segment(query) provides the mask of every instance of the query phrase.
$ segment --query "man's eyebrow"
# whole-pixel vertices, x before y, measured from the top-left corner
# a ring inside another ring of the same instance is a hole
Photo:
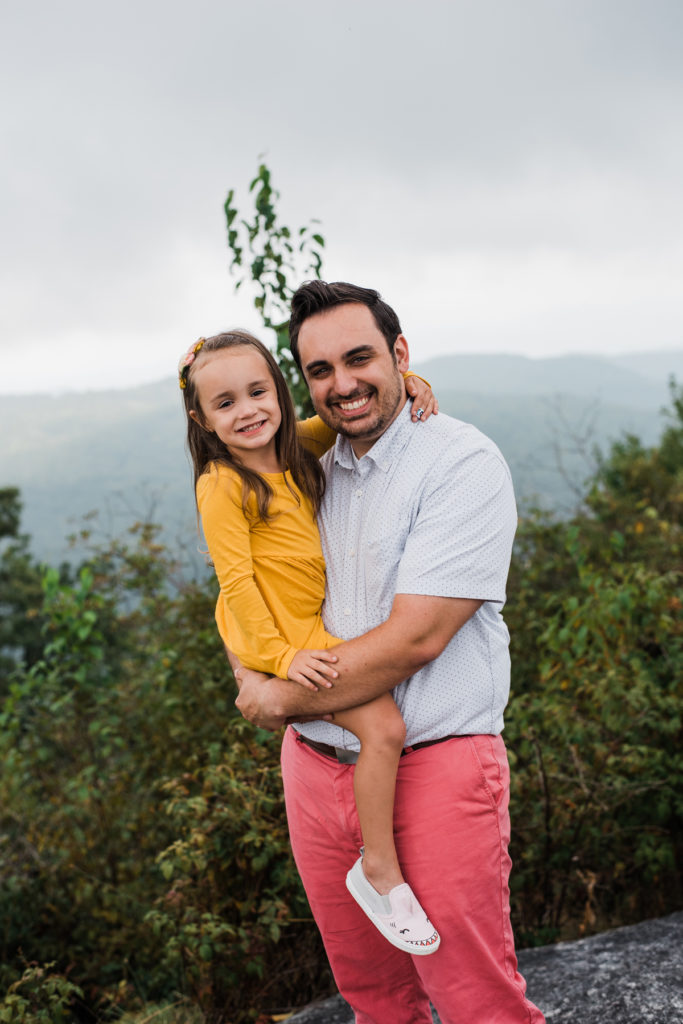
[[[329,365],[328,361],[323,359],[318,359],[310,362],[306,364],[305,369],[306,371],[310,371],[318,367],[323,367]]]
[[[371,353],[376,351],[375,346],[368,344],[363,344],[347,351],[342,354],[342,359],[347,360],[357,355],[362,354]],[[306,364],[305,368],[308,372],[318,367],[329,365],[329,361],[324,359],[317,359]]]
[[[349,359],[359,354],[370,353],[376,351],[376,349],[374,345],[366,343],[348,351],[343,356],[344,359]]]

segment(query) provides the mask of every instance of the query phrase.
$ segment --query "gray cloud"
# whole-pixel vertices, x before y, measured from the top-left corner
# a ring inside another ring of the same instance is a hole
[[[12,350],[17,381],[24,365],[37,386],[36,355],[44,371],[54,352],[58,385],[65,352],[95,384],[112,380],[115,368],[130,363],[128,375],[161,376],[187,341],[208,327],[245,320],[248,305],[232,299],[221,207],[228,187],[238,186],[242,202],[259,153],[265,152],[281,194],[283,215],[298,224],[318,215],[328,242],[328,274],[361,278],[408,302],[408,317],[446,345],[453,331],[461,343],[532,351],[581,343],[580,331],[554,328],[559,319],[592,325],[593,347],[639,346],[653,343],[646,326],[655,312],[658,344],[680,344],[681,306],[671,287],[683,270],[681,246],[683,154],[681,131],[683,9],[679,3],[535,0],[531,2],[349,2],[328,9],[318,3],[122,2],[115,5],[39,0],[10,8],[2,32],[2,125],[7,155],[0,178],[4,249],[0,265],[1,343]]]

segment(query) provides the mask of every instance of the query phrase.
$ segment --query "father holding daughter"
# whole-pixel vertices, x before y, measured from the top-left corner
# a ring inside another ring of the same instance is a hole
[[[339,437],[322,461],[327,483],[318,518],[327,572],[324,624],[328,633],[346,642],[334,648],[334,684],[313,689],[241,668],[238,708],[253,723],[272,730],[288,723],[281,756],[292,848],[339,987],[355,1011],[357,1024],[431,1024],[430,999],[444,1024],[543,1024],[543,1014],[525,998],[525,984],[518,972],[509,914],[509,771],[501,732],[509,688],[508,634],[501,613],[517,516],[509,470],[496,446],[472,426],[441,414],[415,429],[401,374],[408,369],[408,348],[395,313],[375,291],[348,284],[313,281],[294,294],[290,324],[290,348],[305,377],[318,415]],[[405,722],[406,738],[398,766],[394,814],[394,839],[403,876],[437,927],[442,941],[432,956],[410,956],[388,943],[372,924],[362,899],[372,902],[372,892],[355,892],[347,877],[358,862],[360,835],[353,789],[353,766],[360,745],[354,734],[335,724],[335,716],[391,692]]]

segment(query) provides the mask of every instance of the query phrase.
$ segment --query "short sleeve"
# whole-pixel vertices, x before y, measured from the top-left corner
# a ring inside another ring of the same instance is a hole
[[[508,467],[496,452],[484,449],[473,451],[463,458],[445,460],[438,466],[438,479],[424,490],[416,518],[410,530],[399,566],[396,593],[463,598],[504,603],[513,539],[518,524],[513,488]]]

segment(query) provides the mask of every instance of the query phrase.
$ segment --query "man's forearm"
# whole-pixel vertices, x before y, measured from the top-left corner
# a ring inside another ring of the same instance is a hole
[[[398,595],[388,620],[367,633],[334,648],[339,660],[333,665],[339,674],[331,689],[308,690],[289,681],[272,678],[265,683],[264,700],[276,717],[295,720],[299,717],[319,716],[340,711],[363,704],[388,691],[438,656],[455,633],[481,605],[479,601]]]

